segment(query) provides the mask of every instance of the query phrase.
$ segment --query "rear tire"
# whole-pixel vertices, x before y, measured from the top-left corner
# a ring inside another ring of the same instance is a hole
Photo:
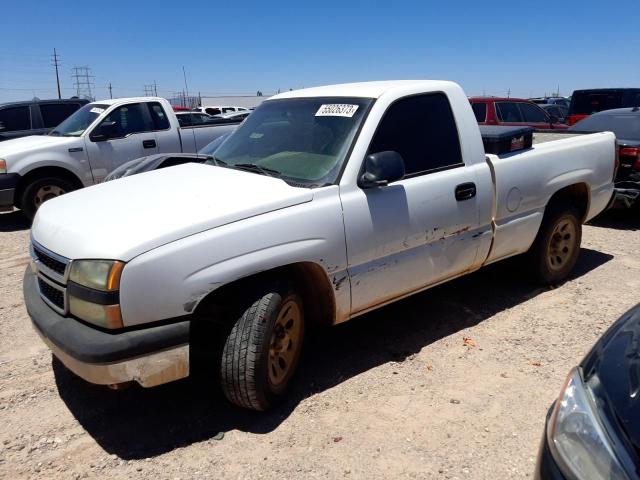
[[[564,281],[574,268],[579,254],[582,234],[580,218],[577,209],[570,205],[553,205],[548,207],[544,215],[542,223],[535,240],[527,255],[529,266],[536,280],[544,285],[554,285]]]
[[[270,409],[285,397],[296,369],[301,351],[305,328],[303,304],[300,296],[289,287],[279,287],[274,285],[264,289],[254,297],[253,303],[244,310],[233,326],[226,340],[223,348],[220,368],[222,389],[228,400],[241,407],[262,411]]]
[[[20,199],[20,207],[26,217],[32,221],[39,207],[46,201],[69,192],[75,189],[74,185],[69,181],[63,178],[55,177],[42,177],[34,180],[26,186],[22,192]]]

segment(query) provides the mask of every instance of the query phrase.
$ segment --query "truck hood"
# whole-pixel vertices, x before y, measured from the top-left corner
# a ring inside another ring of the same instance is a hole
[[[41,136],[35,135],[25,137],[7,140],[0,143],[0,158],[11,160],[11,156],[20,156],[42,150],[50,150],[77,144],[83,140],[78,137],[62,137],[45,135]]]
[[[291,186],[279,179],[254,173],[200,164],[185,164],[129,177],[79,190],[46,202],[38,211],[32,227],[32,237],[45,248],[70,259],[110,259],[128,261],[140,254],[175,240],[227,224],[280,209],[311,201],[314,193],[310,189]]]

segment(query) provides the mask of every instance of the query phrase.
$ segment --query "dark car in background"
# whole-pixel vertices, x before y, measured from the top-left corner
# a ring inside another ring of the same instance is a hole
[[[559,105],[564,107],[569,108],[570,104],[570,99],[565,97],[561,97],[548,97],[530,98],[529,100],[537,104],[542,105]]]
[[[0,104],[0,141],[32,135],[45,135],[82,106],[88,103],[87,99],[74,99],[50,100],[37,100],[6,103]]]
[[[536,129],[566,129],[567,125],[559,122],[559,119],[550,115],[537,105],[529,100],[514,98],[486,97],[471,97],[469,100],[479,125],[519,126],[525,126],[532,127]]]
[[[606,88],[600,89],[577,90],[573,92],[569,109],[568,124],[572,125],[584,118],[595,113],[602,111],[620,108],[640,106],[640,88]]]
[[[560,104],[538,104],[544,110],[552,117],[557,118],[560,123],[565,123],[566,125],[566,121],[568,114],[568,107]]]
[[[569,128],[568,132],[589,133],[605,131],[612,131],[616,135],[618,146],[619,164],[615,179],[616,201],[617,206],[640,206],[640,107],[608,110],[599,112],[584,119]]]
[[[640,478],[640,305],[636,305],[616,321],[596,343],[580,364],[570,372],[558,398],[548,411],[545,430],[538,455],[535,479],[605,480],[628,480]]]

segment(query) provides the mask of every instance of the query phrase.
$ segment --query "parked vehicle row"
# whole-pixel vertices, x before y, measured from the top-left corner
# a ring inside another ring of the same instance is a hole
[[[543,108],[532,102],[524,99],[512,98],[490,97],[469,97],[477,122],[481,125],[528,126],[538,129],[566,129],[568,126],[560,122],[558,117],[547,113]]]
[[[47,133],[89,101],[87,100],[74,98],[61,100],[35,100],[24,102],[16,102],[0,104],[0,141],[32,135],[42,135]]]
[[[206,105],[204,106],[197,107],[192,110],[195,111],[205,113],[211,115],[217,115],[235,112],[246,112],[250,111],[247,107],[232,106],[210,105]]]
[[[99,183],[113,170],[129,160],[152,154],[166,152],[179,152],[194,153],[219,136],[234,129],[239,121],[225,120],[214,123],[181,127],[178,118],[167,101],[161,98],[144,97],[106,100],[85,105],[60,124],[46,136],[34,136],[12,140],[0,143],[0,209],[20,208],[28,218],[33,218],[37,209],[47,200],[79,188]]]
[[[61,362],[85,380],[103,385],[135,381],[149,387],[188,376],[194,361],[204,361],[231,402],[250,409],[267,410],[288,393],[309,326],[338,324],[404,297],[514,255],[525,254],[532,277],[545,284],[559,283],[570,274],[580,252],[581,224],[601,212],[612,199],[616,137],[609,132],[554,138],[526,149],[521,127],[493,136],[498,154],[487,153],[471,106],[459,85],[440,81],[400,81],[337,85],[283,93],[262,103],[203,163],[190,163],[108,182],[50,200],[37,211],[31,233],[31,265],[24,274],[24,300],[37,332]]]

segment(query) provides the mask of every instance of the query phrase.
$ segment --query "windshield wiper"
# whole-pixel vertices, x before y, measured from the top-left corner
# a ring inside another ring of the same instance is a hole
[[[255,172],[274,177],[279,177],[283,175],[280,171],[266,167],[261,166],[253,163],[237,163],[239,164],[229,165],[233,168],[237,168],[249,171]]]
[[[219,159],[212,155],[208,155],[208,158],[207,163],[209,160],[213,161],[215,167],[216,166],[221,166],[228,167],[229,165],[224,161]]]

